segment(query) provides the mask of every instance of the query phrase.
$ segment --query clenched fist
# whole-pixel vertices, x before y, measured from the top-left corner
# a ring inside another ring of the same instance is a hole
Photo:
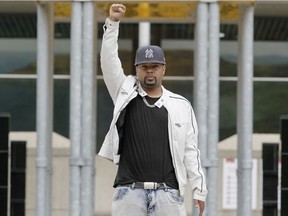
[[[126,7],[122,4],[112,4],[110,8],[109,15],[110,20],[115,21],[115,22],[120,20],[124,15],[126,10]]]

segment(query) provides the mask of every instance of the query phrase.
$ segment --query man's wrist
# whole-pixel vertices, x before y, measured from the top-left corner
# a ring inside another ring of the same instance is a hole
[[[113,22],[119,22],[121,20],[110,16],[108,18]]]
[[[110,17],[107,17],[105,22],[105,26],[108,28],[112,29],[116,29],[120,27],[119,26],[120,22],[118,21],[119,22],[111,20]]]

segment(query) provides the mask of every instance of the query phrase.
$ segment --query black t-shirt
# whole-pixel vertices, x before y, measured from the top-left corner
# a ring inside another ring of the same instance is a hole
[[[119,166],[114,186],[129,184],[135,182],[153,182],[164,183],[173,188],[178,189],[178,183],[176,178],[171,155],[168,134],[168,114],[166,108],[163,106],[159,108],[157,107],[148,107],[144,102],[142,97],[139,95],[131,101],[119,118],[117,124],[120,140],[120,145],[119,152],[121,155]],[[150,98],[146,96],[146,99],[149,104],[153,104],[160,98]]]

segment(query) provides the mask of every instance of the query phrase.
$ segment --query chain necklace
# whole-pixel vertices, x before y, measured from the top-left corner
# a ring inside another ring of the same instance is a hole
[[[153,105],[149,104],[144,95],[142,98],[144,102],[147,107],[152,108],[156,107],[156,106],[154,103]]]

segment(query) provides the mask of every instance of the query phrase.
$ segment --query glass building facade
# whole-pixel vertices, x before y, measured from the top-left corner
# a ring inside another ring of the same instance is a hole
[[[0,15],[0,24],[3,28],[0,32],[0,112],[11,113],[11,131],[36,131],[36,125],[36,42],[36,14],[23,14],[22,25],[16,24],[17,16],[10,13],[10,17]],[[266,33],[266,37],[259,33],[263,19],[255,17],[255,24],[254,63],[254,133],[279,133],[279,117],[288,113],[288,33],[287,22],[282,25],[283,31],[276,36],[276,32]],[[194,41],[194,25],[181,23],[167,24],[151,23],[151,43],[159,45],[163,48],[167,61],[167,69],[164,86],[168,89],[184,96],[193,104]],[[237,24],[232,24],[221,25],[221,31],[224,35],[220,42],[220,129],[219,133],[220,141],[236,133],[237,71]],[[69,106],[70,88],[69,84],[70,64],[70,23],[55,23],[54,69],[54,131],[69,138]],[[103,23],[98,23],[98,39],[96,60],[98,63],[97,67],[97,98],[97,150],[100,147],[107,131],[112,117],[113,104],[104,83],[99,64],[99,54],[103,29]],[[123,23],[120,30],[119,43],[119,54],[126,74],[134,74],[134,66],[133,66],[135,51],[138,45],[138,23]],[[276,22],[281,25],[281,19]],[[20,27],[26,26],[25,30]],[[33,28],[33,19],[35,24]]]

